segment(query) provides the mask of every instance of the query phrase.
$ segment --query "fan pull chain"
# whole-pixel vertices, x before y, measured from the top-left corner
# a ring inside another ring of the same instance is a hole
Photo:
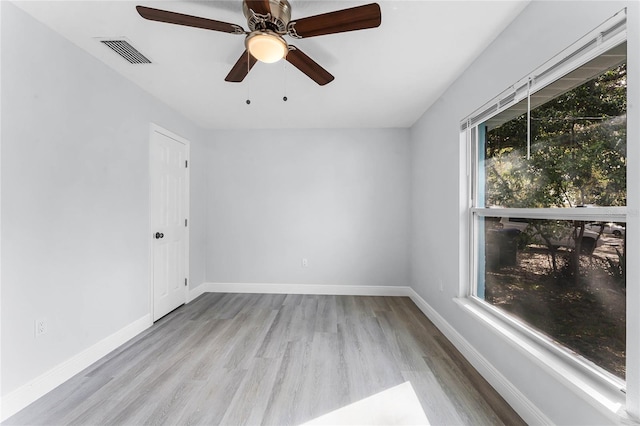
[[[250,80],[248,77],[251,67],[250,66],[250,54],[248,50],[247,51],[247,97],[246,104],[249,105],[250,105],[251,102],[250,97]]]
[[[287,63],[285,59],[283,66],[283,79],[284,93],[283,100],[285,103],[288,99],[287,94]]]

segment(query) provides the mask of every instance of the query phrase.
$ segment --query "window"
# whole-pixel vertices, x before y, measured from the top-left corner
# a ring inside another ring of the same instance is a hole
[[[561,352],[576,366],[601,378],[619,389],[625,389],[627,317],[626,313],[627,133],[627,68],[626,19],[623,11],[568,50],[516,84],[461,123],[462,135],[469,149],[470,239],[470,297],[497,315],[520,325],[522,332],[533,336],[550,350]]]

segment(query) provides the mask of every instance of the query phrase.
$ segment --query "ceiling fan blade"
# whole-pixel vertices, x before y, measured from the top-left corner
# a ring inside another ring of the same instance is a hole
[[[257,61],[257,59],[251,55],[245,50],[233,67],[229,73],[225,78],[225,81],[230,82],[242,82]]]
[[[144,18],[149,20],[174,24],[193,27],[229,33],[240,34],[246,33],[241,26],[234,24],[179,13],[142,6],[136,6],[138,13]]]
[[[295,46],[289,45],[289,52],[287,53],[286,60],[317,83],[322,86],[334,80],[334,76],[332,75]]]
[[[271,11],[269,3],[269,0],[245,0],[245,2],[249,8],[258,14],[265,15],[269,14]]]
[[[380,6],[376,3],[372,3],[366,5],[345,9],[295,20],[291,21],[289,25],[289,35],[295,38],[303,38],[358,30],[378,27],[381,23],[381,13]]]

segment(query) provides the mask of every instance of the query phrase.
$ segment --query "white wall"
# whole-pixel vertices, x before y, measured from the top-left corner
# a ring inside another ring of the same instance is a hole
[[[404,286],[409,284],[409,203],[410,185],[408,129],[317,130],[215,131],[209,135],[208,188],[207,281],[223,283],[290,283],[344,285]],[[301,258],[308,258],[308,267],[302,268]]]
[[[9,3],[2,2],[2,165],[2,276],[2,396],[149,313],[148,156],[149,124],[153,122],[190,140],[193,168],[191,263],[192,283],[199,284],[204,278],[204,241],[205,201],[203,195],[201,131],[188,121]],[[35,339],[34,321],[44,317],[48,323],[48,333]]]
[[[460,279],[459,272],[466,262],[459,257],[462,242],[467,237],[459,226],[463,222],[465,201],[460,199],[461,176],[460,169],[459,123],[465,117],[623,8],[626,2],[536,2],[531,3],[523,12],[466,71],[423,116],[411,130],[412,184],[412,287],[489,362],[552,420],[558,424],[608,424],[610,421],[542,370],[536,364],[499,338],[452,300],[459,292]],[[440,291],[440,281],[445,289]],[[639,54],[630,50],[629,55]]]

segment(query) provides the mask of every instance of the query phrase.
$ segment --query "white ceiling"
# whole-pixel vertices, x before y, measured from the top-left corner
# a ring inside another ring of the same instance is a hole
[[[274,64],[257,63],[243,83],[226,83],[225,77],[244,49],[243,36],[149,21],[140,17],[134,8],[137,4],[239,24],[247,30],[240,0],[226,1],[105,1],[88,0],[84,1],[31,1],[15,2],[19,7],[142,88],[204,128],[327,128],[410,127],[421,115],[514,18],[529,1],[424,1],[380,0],[382,23],[379,28],[290,41],[335,76],[334,81],[322,87],[284,61]],[[290,0],[293,19],[365,4],[372,1]],[[132,65],[103,45],[99,39],[124,37],[154,63],[148,65]]]

